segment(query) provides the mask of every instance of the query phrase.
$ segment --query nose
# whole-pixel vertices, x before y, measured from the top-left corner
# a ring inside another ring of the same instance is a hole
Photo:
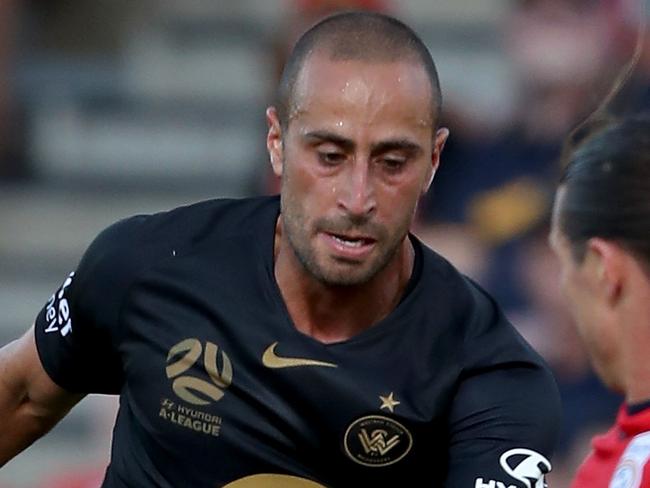
[[[360,218],[366,218],[373,213],[376,208],[375,190],[370,171],[370,165],[364,162],[355,161],[349,167],[349,171],[342,173],[342,180],[339,184],[338,199],[338,206],[346,211],[349,216]]]

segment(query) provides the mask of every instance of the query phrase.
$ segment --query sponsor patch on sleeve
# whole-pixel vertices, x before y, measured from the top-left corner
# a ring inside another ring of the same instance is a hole
[[[58,332],[64,337],[72,332],[72,321],[70,313],[70,306],[66,295],[66,291],[71,284],[75,274],[73,271],[68,277],[60,288],[51,296],[46,305],[45,312],[45,321],[46,319],[44,333],[53,333]]]
[[[499,461],[502,468],[510,477],[520,482],[521,485],[514,485],[505,481],[479,477],[475,481],[474,488],[518,488],[518,486],[523,486],[527,488],[546,488],[545,475],[551,471],[551,464],[544,456],[532,450],[523,448],[515,448],[504,452],[500,457]]]

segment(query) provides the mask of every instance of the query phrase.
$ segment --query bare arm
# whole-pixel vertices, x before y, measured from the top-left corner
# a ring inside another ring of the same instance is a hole
[[[0,467],[50,430],[84,395],[70,393],[56,385],[49,377],[42,366],[35,344],[33,326],[23,336],[0,349]]]

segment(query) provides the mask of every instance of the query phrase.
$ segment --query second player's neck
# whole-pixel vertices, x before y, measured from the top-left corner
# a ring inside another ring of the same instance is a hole
[[[407,239],[402,250],[397,253],[396,259],[368,283],[355,287],[332,287],[323,284],[306,275],[284,275],[276,272],[276,279],[290,316],[295,326],[299,331],[324,343],[340,342],[351,338],[376,324],[387,316],[397,306],[403,295],[413,269],[414,253],[411,243]]]
[[[626,300],[626,305],[622,313],[619,326],[623,327],[622,362],[623,374],[625,385],[626,401],[631,404],[639,403],[650,399],[650,363],[646,360],[647,352],[650,348],[650,287],[645,277],[641,276],[634,282],[632,287],[635,299]]]

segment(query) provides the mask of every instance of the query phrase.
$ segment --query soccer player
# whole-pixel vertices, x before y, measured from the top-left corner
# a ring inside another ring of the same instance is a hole
[[[281,178],[281,196],[235,200],[213,200],[154,215],[132,217],[107,228],[90,246],[78,267],[49,300],[26,335],[1,351],[0,365],[0,462],[5,462],[53,426],[84,394],[92,393],[120,394],[120,405],[104,487],[208,487],[421,486],[459,488],[542,488],[559,424],[559,400],[554,380],[540,358],[518,335],[488,294],[409,233],[418,201],[431,184],[449,130],[439,126],[441,98],[435,66],[423,42],[404,24],[381,14],[345,13],[324,19],[300,38],[284,70],[277,107],[267,109],[267,145],[273,169]]]
[[[595,369],[606,385],[625,395],[625,403],[620,409],[615,425],[605,434],[594,438],[592,451],[579,470],[572,486],[576,488],[596,488],[605,487],[628,488],[650,487],[650,342],[650,117],[637,117],[609,124],[584,140],[569,156],[556,197],[550,241],[560,261],[562,270],[562,286],[568,299],[579,331],[588,349]]]

